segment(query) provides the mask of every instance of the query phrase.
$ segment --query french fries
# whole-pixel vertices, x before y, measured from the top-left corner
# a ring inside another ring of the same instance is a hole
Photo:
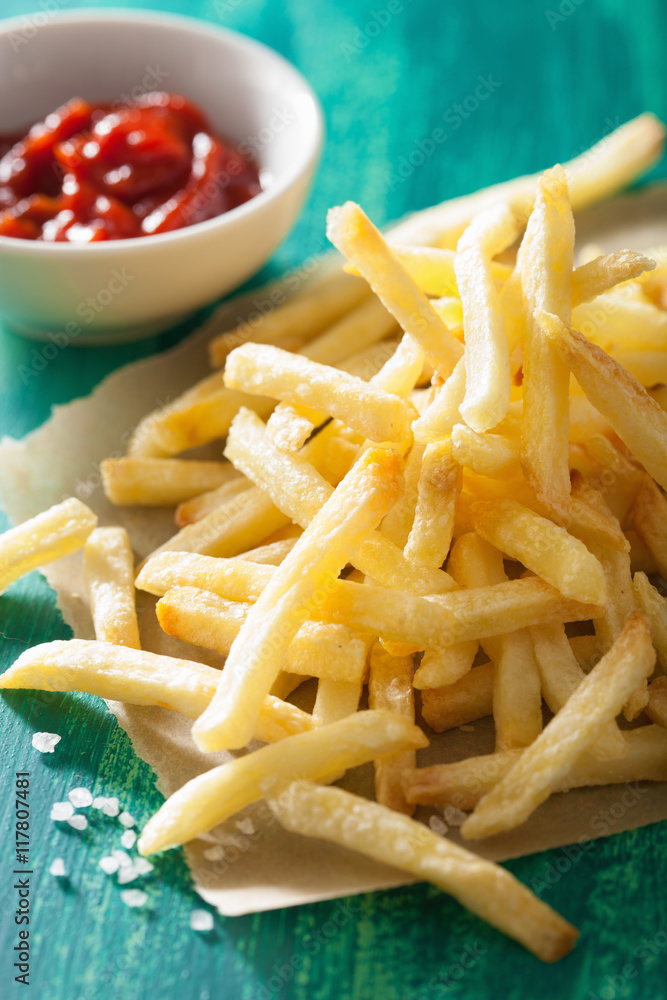
[[[89,508],[76,498],[70,498],[0,535],[0,593],[4,592],[10,584],[34,569],[81,549],[97,523],[97,518]]]
[[[412,683],[413,675],[413,656],[395,657],[386,652],[379,643],[375,643],[370,654],[369,705],[370,709],[389,711],[401,715],[413,723],[415,719],[415,709]],[[375,789],[377,801],[395,811],[411,815],[415,807],[407,803],[403,788],[403,774],[416,766],[416,754],[414,749],[408,749],[375,761]]]
[[[104,460],[100,466],[105,494],[114,505],[169,506],[180,503],[220,487],[224,484],[238,478],[239,474],[230,463],[162,458],[123,457]]]
[[[140,649],[140,641],[134,593],[134,560],[127,533],[123,528],[105,527],[94,529],[87,539],[84,549],[84,576],[97,640]]]
[[[544,961],[555,961],[571,950],[577,938],[577,931],[504,869],[474,855],[405,816],[336,788],[322,788],[307,782],[295,782],[281,790],[281,794],[269,799],[269,806],[287,829],[310,836],[330,840],[382,862],[405,870],[438,886],[497,928],[519,941]]]
[[[139,853],[146,856],[190,841],[269,793],[282,780],[299,777],[322,781],[330,776],[378,757],[427,744],[424,734],[407,719],[388,712],[358,712],[329,725],[316,728],[262,748],[207,771],[188,782],[167,800],[144,828],[138,844]]]
[[[250,738],[263,700],[279,672],[286,648],[313,608],[322,603],[328,586],[332,583],[357,545],[379,522],[396,497],[401,475],[401,462],[394,452],[378,450],[366,452],[318,513],[280,566],[250,612],[231,649],[220,684],[211,704],[193,725],[193,737],[200,748],[208,751],[245,746]]]
[[[486,837],[519,825],[546,799],[565,776],[579,754],[587,749],[618,713],[623,705],[642,681],[650,675],[655,665],[655,656],[648,619],[638,610],[629,616],[623,631],[609,652],[602,658],[536,740],[521,756],[502,779],[482,800],[462,827],[462,835],[470,839]]]

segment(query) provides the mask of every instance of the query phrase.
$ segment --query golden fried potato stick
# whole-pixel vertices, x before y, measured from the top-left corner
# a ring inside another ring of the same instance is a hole
[[[603,605],[607,600],[604,573],[599,561],[580,540],[575,538],[562,528],[519,503],[510,499],[497,501],[476,500],[469,503],[469,512],[476,532],[493,546],[518,561],[558,589],[564,596],[587,603]]]
[[[459,296],[455,270],[455,251],[431,246],[417,246],[399,245],[389,242],[391,251],[404,267],[412,279],[427,296],[454,298]],[[492,275],[497,286],[501,287],[510,275],[512,269],[507,265],[493,260],[492,265]],[[346,273],[359,275],[359,271],[349,262],[343,267]]]
[[[535,317],[535,310],[543,309],[569,322],[571,316],[574,227],[565,172],[562,167],[555,167],[540,178],[537,196],[517,258],[517,270],[520,275],[524,329],[523,348],[523,384],[522,464],[526,478],[542,503],[558,514],[565,515],[569,511],[570,485],[568,460],[569,378],[567,367]]]
[[[251,483],[242,474],[215,489],[196,496],[179,504],[176,510],[174,518],[176,525],[182,528],[201,520],[241,494],[253,488]]]
[[[664,728],[667,728],[667,676],[661,675],[652,680],[648,687],[649,698],[646,708],[646,713],[653,722]]]
[[[454,426],[461,420],[460,407],[465,396],[466,378],[465,361],[462,357],[457,363],[452,373],[439,390],[436,396],[412,426],[412,430],[415,441],[425,443],[450,435]]]
[[[266,395],[336,417],[363,436],[377,442],[403,440],[408,436],[414,413],[402,399],[358,378],[330,366],[317,363],[274,347],[258,344],[247,344],[234,350],[227,359],[224,376],[226,385],[234,389],[240,388],[247,392]]]
[[[441,567],[446,558],[450,548],[458,498],[461,491],[462,475],[460,466],[452,457],[451,444],[447,441],[428,444],[424,452],[417,489],[417,499],[413,522],[403,553],[409,561],[436,569]]]
[[[651,583],[644,572],[635,572],[633,580],[633,590],[636,604],[647,616],[651,624],[653,643],[658,655],[659,662],[663,670],[667,673],[667,601]]]
[[[122,527],[98,527],[89,535],[84,548],[84,579],[89,599],[96,639],[140,650],[140,640],[135,601],[134,570],[134,559],[127,532]]]
[[[516,220],[508,204],[502,203],[475,216],[459,240],[455,263],[457,282],[463,309],[463,323],[466,335],[465,342],[466,391],[460,411],[465,423],[475,431],[482,433],[495,427],[507,415],[510,399],[510,360],[507,334],[499,295],[493,279],[491,260],[494,256],[512,244],[518,235]]]
[[[572,326],[591,342],[616,357],[618,352],[622,355],[640,352],[654,353],[659,359],[662,351],[662,357],[652,379],[645,366],[640,366],[640,373],[647,374],[649,386],[655,384],[660,380],[661,369],[664,373],[664,352],[667,347],[667,315],[648,300],[638,300],[630,298],[625,289],[609,291],[592,302],[583,304],[574,310],[572,316]]]
[[[290,537],[285,537],[245,551],[231,558],[263,564],[275,566],[279,565],[294,546],[297,538],[302,533],[298,528],[296,533]]]
[[[653,114],[644,113],[621,126],[565,165],[572,207],[576,212],[623,189],[649,169],[661,158],[665,140],[665,128]],[[390,239],[398,243],[419,244],[453,248],[474,214],[501,201],[508,202],[514,211],[527,218],[534,203],[539,176],[535,174],[514,179],[445,202],[414,215],[392,230]]]
[[[424,457],[425,445],[415,441],[406,456],[403,487],[396,502],[383,520],[380,531],[387,538],[395,545],[404,550],[413,524],[418,497],[418,487]]]
[[[105,459],[100,465],[105,495],[114,505],[169,506],[189,500],[239,477],[238,473],[229,462],[186,460],[163,458],[122,457]]]
[[[608,507],[622,525],[628,524],[628,517],[643,479],[644,473],[640,466],[632,462],[618,450],[604,434],[597,433],[588,437],[584,443],[584,447],[590,456],[602,467],[598,475],[596,485]]]
[[[535,626],[529,630],[540,675],[542,694],[550,710],[555,714],[561,709],[583,680],[585,675],[576,658],[562,625]],[[591,753],[600,759],[612,759],[623,757],[628,751],[616,722],[612,721],[600,734],[595,745],[591,747]]]
[[[323,601],[330,587],[358,545],[377,525],[396,498],[402,474],[402,460],[392,451],[376,449],[364,453],[330,498],[315,516],[251,609],[231,649],[217,693],[209,707],[193,725],[193,737],[200,749],[208,751],[241,747],[250,739],[260,706],[281,668],[287,648],[300,627]]]
[[[619,284],[633,279],[644,273],[652,271],[656,262],[641,254],[628,250],[622,250],[601,256],[579,266],[574,270],[572,282],[572,305],[573,309],[585,302],[589,302]]]
[[[521,476],[520,457],[520,447],[517,441],[500,434],[490,433],[480,434],[464,424],[454,424],[451,433],[451,448],[454,459],[462,466],[466,466],[479,475],[499,479],[512,479]]]
[[[425,721],[434,732],[443,732],[491,715],[493,711],[494,673],[494,665],[489,661],[471,669],[457,681],[449,685],[433,689],[422,690],[422,714]]]
[[[290,349],[295,344],[299,346],[312,340],[370,297],[367,284],[343,274],[336,272],[313,287],[308,286],[297,295],[285,302],[285,292],[278,292],[283,300],[271,305],[260,317],[251,313],[248,320],[241,320],[236,328],[219,334],[209,343],[209,354],[212,367],[222,367],[229,352],[247,341],[261,342]],[[205,326],[219,329],[219,322],[215,312]],[[228,308],[227,302],[223,307],[225,313]]]
[[[343,681],[330,678],[322,678],[318,680],[317,692],[312,714],[315,726],[324,726],[353,714],[358,710],[363,688],[363,672],[357,679],[349,681]],[[337,780],[341,775],[331,780]]]
[[[667,500],[662,492],[650,476],[644,474],[632,510],[633,523],[635,530],[649,550],[663,578],[667,578]]]
[[[509,771],[522,755],[521,749],[468,758],[455,763],[438,765],[418,769],[405,775],[406,796],[411,803],[428,805],[452,805],[467,811],[473,810],[480,801]],[[566,775],[561,778],[554,788],[554,792],[567,792],[573,788],[644,781],[667,781],[667,732],[658,725],[649,725],[621,733],[627,750],[623,758],[599,760],[586,751],[579,755]]]
[[[578,932],[504,869],[439,836],[411,818],[337,788],[326,788],[300,781],[282,788],[267,804],[288,830],[341,845],[430,882],[456,898],[462,904],[503,932],[516,939],[543,961],[555,961],[567,954],[575,944]]]
[[[55,560],[70,554],[82,548],[86,540],[97,524],[97,517],[89,508],[76,498],[68,498],[0,535],[0,593],[4,592],[13,582],[29,572]]]
[[[432,307],[428,299],[415,283],[393,253],[381,234],[357,204],[348,201],[342,206],[330,209],[327,219],[327,236],[337,249],[354,265],[405,332],[413,336],[434,368],[444,377],[449,375],[463,352],[462,347]]]
[[[0,678],[0,688],[13,689],[17,688],[65,692],[78,691],[134,705],[155,705],[173,710],[191,719],[196,719],[210,703],[220,677],[220,671],[201,663],[132,649],[103,642],[74,639],[44,643],[26,650]],[[271,742],[314,728],[312,717],[298,708],[271,695],[263,702],[253,736],[259,740]]]
[[[333,488],[303,455],[292,454],[275,447],[267,437],[265,427],[251,411],[244,410],[236,417],[227,440],[225,453],[244,474],[266,492],[276,506],[289,518],[305,528],[333,493]],[[358,547],[352,559],[353,564],[362,572],[383,585],[404,588],[420,594],[442,593],[453,588],[455,583],[443,571],[411,564],[397,546],[379,532],[374,532]]]
[[[413,656],[395,657],[386,652],[379,642],[371,648],[368,690],[370,709],[394,712],[414,723],[415,717],[414,695],[412,686],[413,668]],[[414,749],[408,749],[389,756],[383,757],[375,761],[375,788],[376,800],[388,808],[411,816],[415,808],[407,803],[403,789],[403,773],[416,767],[416,753]]]
[[[546,312],[539,312],[537,318],[545,333],[551,339],[591,402],[605,417],[618,436],[647,471],[663,488],[667,488],[667,414],[639,383],[604,351],[589,342],[579,333]]]
[[[463,837],[479,839],[513,828],[525,821],[540,804],[545,801],[569,772],[580,753],[592,746],[605,726],[612,721],[641,682],[651,674],[656,662],[648,619],[641,611],[634,611],[628,618],[624,629],[614,645],[580,684],[563,707],[502,779],[482,800],[462,827]]]
[[[313,729],[232,760],[199,775],[188,782],[167,800],[144,828],[138,843],[138,851],[144,856],[183,844],[206,832],[252,803],[267,795],[282,781],[299,777],[321,781],[336,773],[399,750],[426,746],[428,741],[419,728],[402,717],[386,712],[365,711],[356,713],[328,726]]]
[[[443,648],[434,648],[425,650],[419,667],[414,676],[414,687],[421,690],[445,687],[453,684],[465,675],[472,667],[479,648],[478,640],[470,640]]]

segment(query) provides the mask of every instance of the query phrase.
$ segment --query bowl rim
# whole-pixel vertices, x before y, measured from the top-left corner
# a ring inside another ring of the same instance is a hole
[[[40,27],[41,32],[56,24],[91,24],[99,22],[158,24],[208,38],[214,37],[231,47],[250,52],[278,65],[294,82],[309,100],[313,112],[314,126],[298,159],[272,187],[265,189],[244,203],[216,217],[165,233],[82,244],[28,240],[0,235],[0,248],[26,256],[43,255],[66,255],[71,256],[124,252],[150,252],[150,248],[195,238],[197,234],[232,226],[243,218],[277,200],[315,166],[320,156],[324,135],[324,114],[319,100],[311,85],[299,70],[278,52],[262,42],[229,28],[190,16],[159,11],[118,7],[103,8],[83,8],[53,13],[48,22]],[[0,38],[23,28],[30,13],[0,19]]]

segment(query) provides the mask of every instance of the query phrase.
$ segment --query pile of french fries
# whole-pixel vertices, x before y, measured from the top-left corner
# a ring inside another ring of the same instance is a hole
[[[102,463],[106,494],[116,505],[175,505],[176,533],[136,569],[124,529],[98,526],[90,509],[70,499],[0,538],[0,585],[4,588],[25,571],[82,547],[96,641],[49,642],[24,652],[0,680],[0,687],[83,691],[137,705],[162,705],[193,719],[192,738],[204,753],[265,744],[193,779],[168,799],[143,830],[138,849],[145,855],[186,843],[262,798],[287,829],[346,846],[437,885],[547,962],[569,952],[578,932],[510,874],[412,819],[417,804],[453,806],[468,812],[461,835],[472,841],[518,827],[552,794],[587,785],[667,779],[667,602],[651,580],[667,572],[667,263],[631,251],[589,256],[575,268],[571,190],[578,209],[621,188],[659,158],[665,130],[649,115],[634,120],[575,162],[429,211],[431,246],[389,243],[358,206],[349,202],[329,212],[327,235],[346,260],[343,269],[251,325],[216,334],[209,347],[215,373],[137,427],[126,457]],[[436,733],[488,716],[494,717],[495,753],[420,769],[416,753]],[[157,616],[165,633],[223,655],[224,669],[141,650],[134,587],[158,597]],[[376,803],[331,786],[347,769],[374,761]],[[318,679],[314,708],[308,713],[287,699],[306,678]],[[225,437],[221,462],[174,456]]]

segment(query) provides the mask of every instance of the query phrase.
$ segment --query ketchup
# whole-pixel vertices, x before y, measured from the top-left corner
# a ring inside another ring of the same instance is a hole
[[[90,104],[76,97],[30,128],[26,136],[0,134],[0,235],[33,240],[81,243],[146,236],[176,230],[220,215],[251,199],[262,190],[256,168],[237,148],[214,133],[202,111],[182,96],[153,92],[121,106]]]

